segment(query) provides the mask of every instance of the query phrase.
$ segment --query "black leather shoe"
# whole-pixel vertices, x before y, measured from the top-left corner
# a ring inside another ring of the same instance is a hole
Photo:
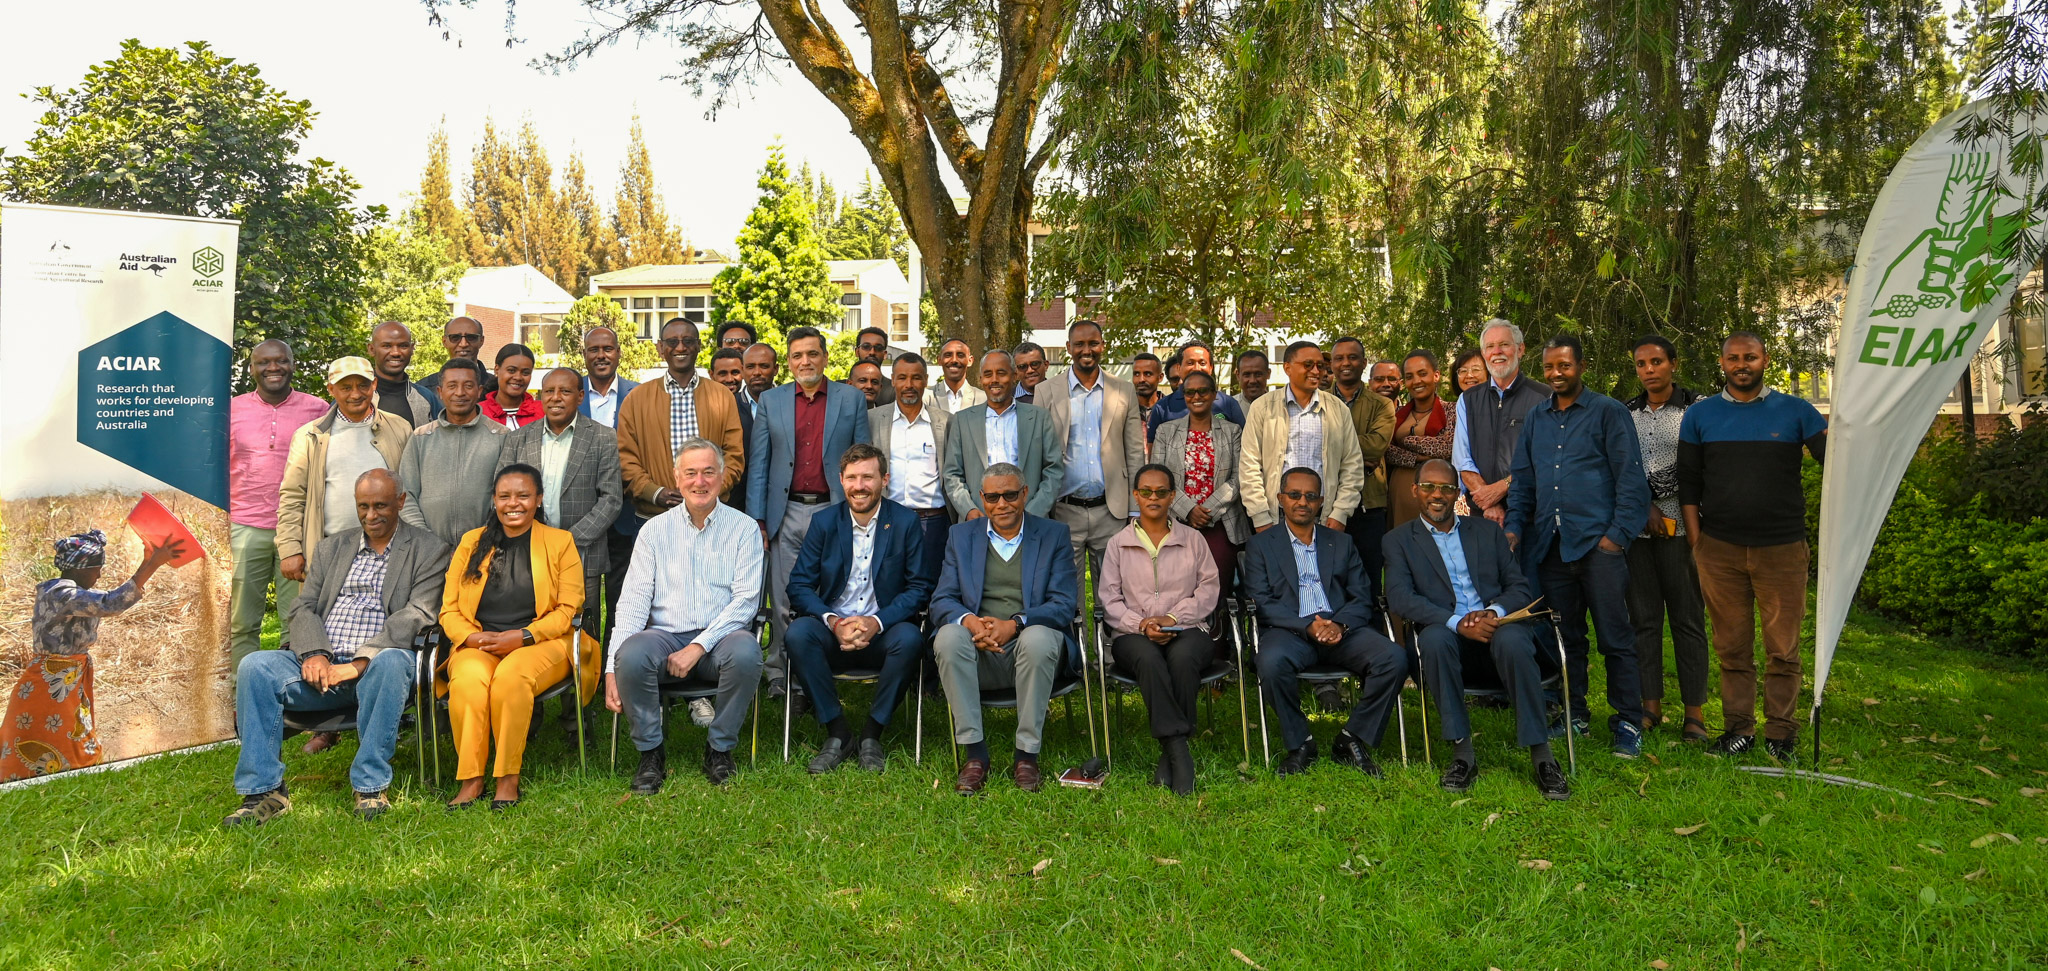
[[[861,739],[857,749],[857,767],[862,770],[878,774],[885,772],[887,760],[886,752],[879,739]]]
[[[1534,780],[1539,791],[1546,800],[1561,801],[1570,798],[1570,787],[1565,775],[1556,761],[1550,760],[1536,763],[1534,770]]]
[[[517,806],[523,800],[523,785],[515,789],[515,797],[509,800],[491,799],[490,804],[490,809],[495,812],[501,812]]]
[[[1333,744],[1333,761],[1341,764],[1355,767],[1374,779],[1384,779],[1383,772],[1374,759],[1369,749],[1362,741],[1346,731],[1341,731]]]
[[[715,786],[723,786],[730,782],[737,772],[736,764],[730,752],[721,752],[710,749],[707,745],[703,765],[703,772],[708,781]]]
[[[807,763],[807,770],[810,774],[819,775],[827,773],[835,769],[846,759],[848,754],[846,740],[834,737],[828,737],[816,756]]]
[[[1306,771],[1317,760],[1317,748],[1313,738],[1309,738],[1300,748],[1289,751],[1275,769],[1277,775],[1284,777]]]
[[[1186,735],[1167,738],[1165,742],[1169,773],[1169,786],[1176,795],[1185,796],[1192,794],[1194,790],[1195,770]]]
[[[1782,763],[1792,763],[1796,756],[1796,738],[1779,739],[1765,738],[1764,743],[1765,750],[1770,757]]]
[[[654,749],[641,752],[639,765],[629,782],[629,791],[636,794],[650,795],[658,793],[664,784],[666,776],[665,755],[665,747],[658,746]]]
[[[1474,763],[1461,759],[1456,759],[1448,766],[1440,778],[1440,786],[1444,791],[1461,794],[1469,791],[1478,773],[1477,767]]]
[[[1169,786],[1171,782],[1171,768],[1169,756],[1163,749],[1156,764],[1154,774],[1151,780],[1153,785],[1164,788]]]

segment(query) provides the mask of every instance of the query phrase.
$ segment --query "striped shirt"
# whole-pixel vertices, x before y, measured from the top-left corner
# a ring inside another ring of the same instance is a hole
[[[701,630],[695,641],[708,650],[729,634],[746,629],[761,602],[764,557],[759,525],[750,516],[722,503],[714,507],[700,530],[683,504],[646,520],[638,536],[617,606],[617,621],[607,652],[605,671],[613,672],[618,645],[646,628],[678,633]]]

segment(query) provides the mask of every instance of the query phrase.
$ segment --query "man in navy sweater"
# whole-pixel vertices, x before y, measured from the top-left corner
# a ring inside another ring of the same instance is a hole
[[[1749,752],[1755,745],[1756,672],[1754,646],[1759,611],[1767,659],[1764,692],[1766,750],[1776,759],[1790,760],[1798,731],[1793,716],[1803,673],[1798,641],[1805,610],[1809,554],[1805,529],[1805,501],[1801,481],[1802,448],[1824,461],[1826,422],[1809,402],[1764,385],[1770,359],[1762,338],[1752,332],[1736,331],[1724,341],[1720,362],[1727,382],[1720,395],[1699,399],[1683,415],[1677,457],[1679,498],[1711,624],[1713,645],[1719,662],[1725,732],[1708,747],[1708,754],[1726,757]]]

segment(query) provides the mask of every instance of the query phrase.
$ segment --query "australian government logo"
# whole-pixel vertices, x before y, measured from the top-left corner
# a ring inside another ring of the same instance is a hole
[[[1994,159],[1990,151],[1951,155],[1947,175],[1928,225],[1885,268],[1870,312],[1873,322],[1867,327],[1858,360],[1878,366],[1908,367],[1945,361],[1975,351],[1976,321],[1964,320],[1952,335],[1941,324],[1953,319],[1954,312],[1970,313],[1999,298],[2014,277],[2003,258],[2009,238],[2022,227],[2023,210],[1997,215],[1993,209],[2000,200],[2018,201],[1994,180]]]
[[[197,289],[214,290],[223,290],[226,282],[220,279],[225,269],[225,257],[216,247],[204,246],[194,252],[192,259],[192,266],[199,279],[194,280],[192,286]]]

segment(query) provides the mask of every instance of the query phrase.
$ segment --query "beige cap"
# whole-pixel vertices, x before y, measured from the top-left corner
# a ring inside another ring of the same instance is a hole
[[[326,384],[330,386],[349,376],[359,376],[375,384],[375,376],[370,362],[361,356],[346,356],[332,360],[327,371]]]

